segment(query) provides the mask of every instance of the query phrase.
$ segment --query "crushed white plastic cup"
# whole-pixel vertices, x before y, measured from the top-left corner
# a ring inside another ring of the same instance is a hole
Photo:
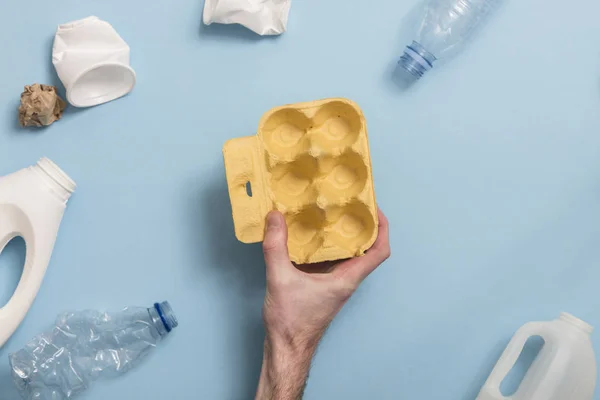
[[[291,5],[291,0],[205,0],[205,4],[203,14],[203,24],[208,25],[213,23],[228,24],[239,24],[249,29],[262,36],[271,35],[279,35],[285,32],[287,28],[288,17]]]
[[[130,48],[109,23],[93,16],[61,25],[57,29],[53,47],[52,60],[58,75],[66,89],[66,96],[69,103],[76,107],[89,107],[105,103],[121,97],[132,91],[136,81],[136,74],[130,66]]]

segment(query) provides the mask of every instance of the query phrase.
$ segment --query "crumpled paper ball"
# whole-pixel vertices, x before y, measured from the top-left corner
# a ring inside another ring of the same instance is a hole
[[[61,118],[62,113],[66,106],[66,102],[58,96],[56,87],[37,83],[29,86],[25,86],[24,91],[21,95],[21,103],[19,109],[19,122],[22,127],[40,127],[49,125]]]

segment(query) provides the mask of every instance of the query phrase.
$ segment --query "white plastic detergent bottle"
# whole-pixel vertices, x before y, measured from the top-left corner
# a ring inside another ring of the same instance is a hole
[[[24,318],[37,294],[46,271],[53,249],[60,223],[63,216],[67,201],[77,186],[59,167],[47,158],[42,158],[37,164],[0,178],[0,253],[13,238],[22,236],[26,245],[25,263],[22,275],[13,296],[0,310],[0,348],[4,345]]]
[[[558,319],[548,322],[531,322],[519,329],[508,345],[480,393],[477,400],[593,400],[597,373],[595,356],[590,337],[593,329],[589,324],[567,313],[562,313]],[[502,396],[499,386],[515,364],[527,340],[533,336],[540,336],[544,341],[544,345],[529,369],[516,392],[511,396]]]

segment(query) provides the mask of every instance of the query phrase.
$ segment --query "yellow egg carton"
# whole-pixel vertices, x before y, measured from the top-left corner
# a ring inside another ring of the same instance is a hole
[[[358,105],[347,99],[335,98],[278,107],[267,112],[260,121],[257,135],[229,140],[223,147],[225,165],[236,236],[243,243],[254,243],[263,241],[266,215],[272,210],[280,210],[286,218],[289,233],[288,246],[291,260],[300,264],[342,259],[363,255],[373,244],[377,236],[378,222],[365,117]]]

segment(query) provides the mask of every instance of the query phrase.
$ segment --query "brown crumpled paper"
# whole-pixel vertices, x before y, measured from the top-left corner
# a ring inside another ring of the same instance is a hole
[[[24,91],[21,95],[21,103],[19,109],[19,122],[22,127],[40,127],[49,125],[61,118],[62,113],[66,106],[66,102],[58,96],[56,87],[37,83],[30,86],[25,86]]]

